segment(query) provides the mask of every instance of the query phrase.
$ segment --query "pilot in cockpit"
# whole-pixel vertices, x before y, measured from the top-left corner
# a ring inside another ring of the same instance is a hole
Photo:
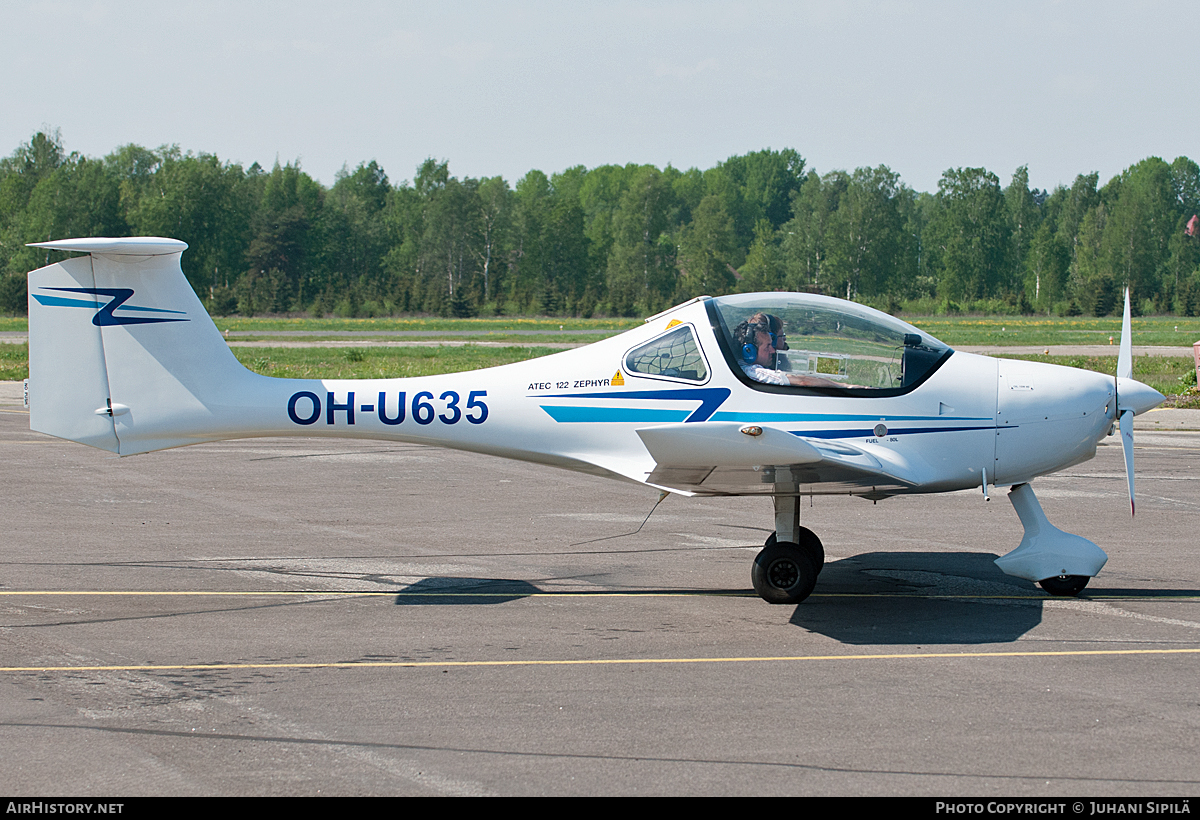
[[[817,376],[793,374],[777,369],[776,351],[788,349],[782,321],[779,317],[761,312],[751,316],[736,326],[733,333],[736,348],[741,358],[741,368],[753,380],[767,384],[800,386],[842,387],[846,385]]]

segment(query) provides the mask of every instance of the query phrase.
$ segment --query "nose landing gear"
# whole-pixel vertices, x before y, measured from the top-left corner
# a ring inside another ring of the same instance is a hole
[[[1030,485],[1026,483],[1013,486],[1008,495],[1024,527],[1024,536],[1018,547],[994,562],[1006,574],[1036,582],[1051,596],[1077,596],[1103,566],[1107,559],[1105,553],[1093,543],[1079,536],[1062,531],[1049,522]]]
[[[1073,597],[1079,594],[1086,586],[1090,580],[1090,576],[1076,575],[1060,575],[1048,578],[1037,581],[1043,590],[1054,596]]]

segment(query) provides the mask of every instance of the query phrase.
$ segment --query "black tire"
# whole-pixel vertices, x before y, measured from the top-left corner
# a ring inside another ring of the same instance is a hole
[[[769,604],[797,604],[808,597],[815,586],[818,570],[809,550],[788,542],[780,542],[764,548],[756,557],[752,566],[751,579],[755,592]]]
[[[1038,582],[1042,589],[1053,596],[1072,597],[1077,596],[1087,585],[1090,580],[1090,576],[1074,575],[1062,575],[1043,579]]]
[[[822,543],[812,531],[804,527],[800,527],[797,533],[797,539],[800,546],[810,552],[810,556],[816,565],[818,573],[824,568],[825,556]],[[764,547],[774,546],[777,542],[777,533],[772,532],[766,540]]]

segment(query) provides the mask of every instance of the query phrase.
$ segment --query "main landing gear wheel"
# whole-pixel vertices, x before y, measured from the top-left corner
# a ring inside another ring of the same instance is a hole
[[[1040,580],[1038,583],[1049,595],[1071,597],[1078,595],[1086,586],[1090,580],[1090,576],[1076,575],[1060,575]]]
[[[823,569],[825,558],[822,544],[818,537],[810,530],[804,527],[800,527],[797,532],[797,540],[800,545],[809,551],[816,564],[818,573]],[[767,538],[764,547],[771,547],[777,543],[777,533],[773,532]]]
[[[757,556],[752,566],[751,579],[756,593],[766,601],[775,604],[797,604],[809,596],[814,588],[819,570],[812,550],[786,541],[767,545]]]

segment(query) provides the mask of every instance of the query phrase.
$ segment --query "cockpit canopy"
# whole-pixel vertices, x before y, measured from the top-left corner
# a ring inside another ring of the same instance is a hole
[[[878,396],[882,390],[894,395],[909,391],[926,378],[954,351],[914,326],[869,307],[814,294],[790,293],[760,293],[734,295],[710,299],[706,306],[730,368],[750,386],[773,389],[750,378],[744,370],[755,361],[752,352],[734,338],[735,331],[743,321],[761,328],[768,326],[777,339],[775,362],[770,366],[786,374],[802,377],[808,387],[774,387],[778,390],[808,390],[858,393],[863,390]]]

